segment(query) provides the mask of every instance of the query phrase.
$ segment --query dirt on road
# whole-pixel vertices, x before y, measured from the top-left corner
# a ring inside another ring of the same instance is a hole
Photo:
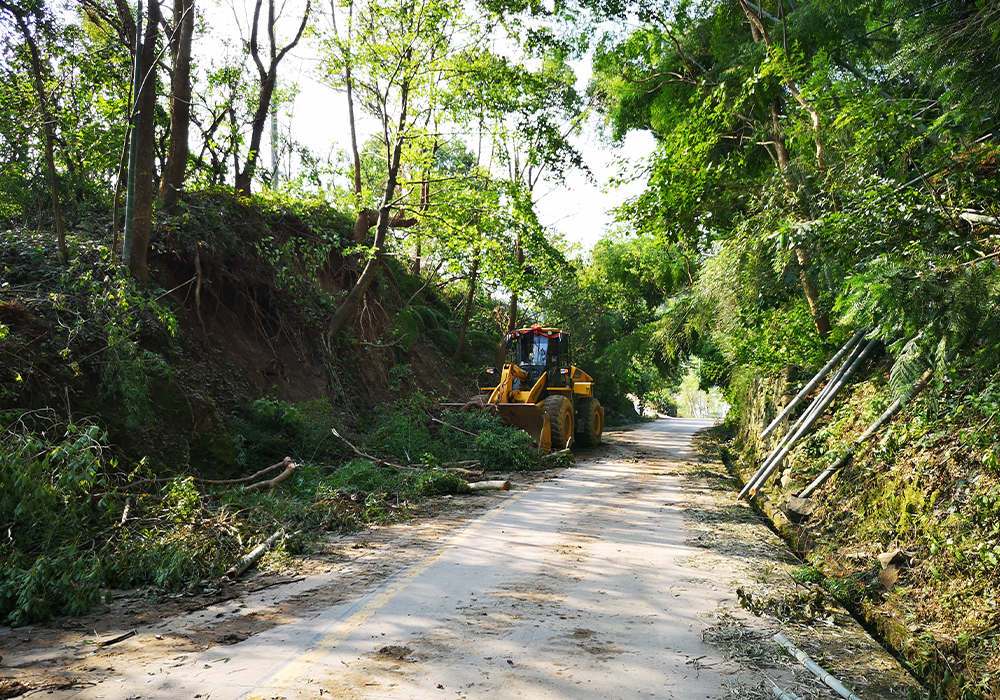
[[[426,560],[470,522],[565,470],[502,475],[515,483],[514,491],[438,498],[413,508],[414,519],[321,540],[307,554],[281,561],[274,572],[253,574],[238,583],[220,583],[197,595],[162,596],[149,591],[117,591],[113,602],[84,616],[0,632],[0,698],[45,692],[64,698],[89,689],[88,697],[118,697],[113,686],[140,668],[178,667],[196,658],[205,673],[224,672],[230,660],[226,648],[267,632],[290,628],[333,607],[360,600]],[[605,503],[609,524],[632,493],[644,494],[646,481],[673,479],[677,485],[659,508],[681,513],[688,552],[680,563],[686,573],[662,594],[681,603],[692,589],[711,597],[716,606],[698,614],[701,637],[719,653],[679,661],[694,675],[713,673],[722,679],[715,697],[770,698],[774,683],[804,698],[837,697],[770,639],[779,630],[864,698],[903,697],[920,691],[914,680],[821,590],[792,578],[799,564],[751,507],[735,500],[735,484],[710,449],[682,460],[655,442],[655,428],[642,426],[608,433],[606,446],[579,454],[576,469],[623,463],[637,464],[636,474]],[[541,576],[550,576],[554,586],[545,587],[537,576],[526,586],[511,585],[493,592],[516,606],[535,606],[565,623],[564,648],[594,664],[622,655],[621,641],[574,621],[574,610],[557,611],[559,581],[585,576],[574,571],[592,547],[593,537],[583,532],[561,536]],[[342,697],[366,697],[364,687],[407,675],[410,666],[434,662],[433,638],[420,649],[403,642],[377,642],[342,674]],[[475,622],[478,634],[502,637],[520,622],[511,611],[481,610],[469,599],[455,612],[464,622]],[[501,671],[522,661],[496,656]],[[335,695],[333,686],[320,684],[319,695]]]

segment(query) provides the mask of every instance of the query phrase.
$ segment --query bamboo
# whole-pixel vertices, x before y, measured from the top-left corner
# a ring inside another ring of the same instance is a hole
[[[859,342],[834,376],[830,379],[810,405],[799,417],[778,443],[747,483],[737,498],[743,498],[748,494],[755,484],[769,468],[773,461],[788,444],[804,422],[809,420],[816,408],[821,405],[825,398],[836,385],[851,366],[863,350],[863,346]]]
[[[813,391],[822,379],[826,377],[832,369],[865,335],[866,329],[861,329],[854,335],[806,385],[765,429],[760,436],[761,440],[765,439],[795,407],[803,398]]]
[[[805,421],[762,473],[755,482],[751,482],[741,493],[741,498],[746,491],[752,497],[778,467],[782,464],[794,445],[815,423],[847,383],[859,370],[879,345],[879,340],[871,340],[835,385],[822,397],[822,401],[811,410],[809,419]]]
[[[858,447],[864,443],[878,430],[885,426],[910,400],[924,389],[933,375],[934,370],[932,368],[927,370],[917,382],[902,396],[895,401],[857,438],[853,441],[850,448],[835,462],[820,474],[799,494],[798,498],[808,498],[817,490],[835,473],[847,465],[853,458]]]
[[[859,696],[849,690],[832,675],[817,664],[807,655],[795,646],[786,638],[782,634],[777,634],[772,638],[784,647],[799,661],[829,687],[847,700],[862,700]]]
[[[775,696],[779,700],[800,700],[800,698],[793,693],[789,691],[785,691],[777,686],[773,686],[772,691]]]

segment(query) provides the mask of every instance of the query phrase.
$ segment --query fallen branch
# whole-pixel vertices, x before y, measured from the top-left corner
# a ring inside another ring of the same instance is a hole
[[[293,462],[289,456],[280,462],[261,470],[250,476],[237,479],[223,480],[213,480],[196,477],[189,477],[195,483],[214,486],[228,486],[244,484],[252,482],[261,477],[280,468],[286,468]],[[133,482],[128,486],[136,486],[149,483],[167,483],[173,481],[177,476],[172,477],[150,478]]]
[[[362,458],[373,462],[377,465],[399,470],[403,470],[420,471],[419,467],[406,466],[394,464],[363,452],[343,437],[333,427],[331,430],[332,434],[340,440],[352,450],[357,455]]]
[[[279,468],[285,467],[286,472],[289,466],[295,466],[290,457],[285,457],[282,461],[259,471],[248,477],[229,480],[211,480],[192,477],[193,481],[200,484],[219,486],[226,486],[246,484],[250,483]]]
[[[484,475],[484,471],[476,471],[461,467],[443,467],[444,470],[466,477],[480,477]]]
[[[297,468],[297,464],[289,460],[288,465],[284,471],[272,479],[259,482],[246,486],[245,491],[251,492],[268,490],[271,494],[277,486],[292,476]]]
[[[278,581],[263,585],[246,591],[247,594],[251,594],[270,588],[281,585],[290,584],[300,582],[305,580],[305,577],[301,577],[297,578],[294,578],[287,580]]]
[[[101,642],[96,645],[97,647],[101,648],[113,645],[137,635],[137,630],[132,630],[132,631],[125,633],[114,638],[106,641]]]
[[[244,573],[248,569],[257,564],[274,543],[284,535],[284,528],[280,529],[264,542],[256,547],[235,565],[228,570],[225,575],[230,579],[234,580]]]
[[[476,433],[463,429],[446,422],[432,416],[431,419],[434,422],[450,428],[457,431],[474,437],[479,437]]]

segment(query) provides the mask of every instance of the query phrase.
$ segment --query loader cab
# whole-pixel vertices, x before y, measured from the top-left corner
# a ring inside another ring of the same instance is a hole
[[[570,379],[569,375],[572,366],[570,354],[569,334],[558,329],[544,328],[536,324],[529,328],[512,331],[507,338],[508,361],[515,364],[528,373],[529,381],[532,385],[544,372],[548,375],[546,384],[549,388],[568,387]]]

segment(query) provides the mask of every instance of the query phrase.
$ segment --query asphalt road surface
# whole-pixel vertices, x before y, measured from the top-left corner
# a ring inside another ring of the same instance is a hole
[[[502,504],[465,526],[413,566],[388,579],[365,597],[330,607],[312,617],[276,627],[238,643],[126,670],[117,677],[85,689],[56,691],[53,698],[211,698],[215,700],[242,698],[522,698],[543,699],[713,698],[724,696],[734,668],[702,641],[701,631],[712,623],[704,616],[731,595],[724,576],[693,569],[688,563],[700,550],[685,544],[685,524],[678,504],[680,483],[670,466],[691,457],[690,436],[710,422],[677,419],[652,422],[627,434],[638,458],[610,458],[582,463],[526,491],[512,492]]]

